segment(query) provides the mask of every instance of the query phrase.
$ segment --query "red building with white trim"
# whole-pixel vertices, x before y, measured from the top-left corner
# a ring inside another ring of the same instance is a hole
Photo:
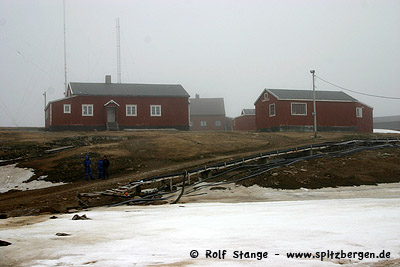
[[[233,126],[233,130],[252,131],[256,130],[257,128],[256,129],[255,114],[255,109],[243,109],[240,116],[235,118],[234,117]]]
[[[265,131],[313,131],[314,120],[313,115],[313,92],[309,90],[266,89],[265,89],[258,98],[255,103],[256,115],[256,126],[258,130]],[[317,131],[341,131],[364,132],[373,133],[373,108],[363,103],[341,91],[316,91]]]
[[[230,130],[230,122],[225,115],[224,98],[202,98],[196,93],[196,97],[190,99],[190,131],[219,131]]]
[[[45,123],[46,128],[50,130],[108,130],[148,128],[173,128],[181,130],[189,130],[189,95],[181,85],[149,84],[119,84],[111,83],[111,76],[106,76],[106,83],[69,83],[67,93],[65,98],[58,100],[52,101],[47,104],[45,112],[46,116]]]

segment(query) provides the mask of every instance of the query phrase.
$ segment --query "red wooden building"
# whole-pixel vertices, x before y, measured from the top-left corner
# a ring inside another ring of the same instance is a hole
[[[256,115],[256,126],[258,130],[267,131],[313,131],[314,120],[313,115],[313,94],[312,90],[299,90],[265,89],[258,98],[255,103]],[[363,103],[341,91],[316,91],[317,131],[342,131],[365,132],[372,133],[373,129],[373,108]]]
[[[243,109],[240,116],[235,118],[233,122],[233,130],[253,131],[257,129],[256,126],[255,117],[255,109]]]
[[[175,128],[181,130],[189,130],[189,95],[181,85],[149,84],[119,84],[111,83],[111,76],[106,76],[106,83],[69,83],[67,93],[65,98],[49,102],[45,111],[46,116],[45,125],[49,130],[109,130],[147,128]]]
[[[230,130],[230,122],[225,115],[224,98],[202,98],[196,93],[196,97],[190,99],[190,130],[195,131],[217,131]]]

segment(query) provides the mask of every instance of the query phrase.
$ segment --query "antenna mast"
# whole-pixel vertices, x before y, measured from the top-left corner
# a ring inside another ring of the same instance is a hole
[[[120,44],[120,21],[118,17],[116,20],[116,33],[117,51],[117,83],[121,83],[121,61]]]
[[[64,29],[64,76],[65,80],[64,84],[65,86],[65,90],[64,94],[66,98],[67,95],[67,91],[68,87],[67,82],[67,70],[66,53],[66,26],[65,5],[65,0],[63,0],[63,11]]]

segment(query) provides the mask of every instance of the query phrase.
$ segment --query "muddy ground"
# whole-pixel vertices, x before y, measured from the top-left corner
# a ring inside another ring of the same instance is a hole
[[[393,183],[400,182],[400,148],[388,148],[390,149],[370,150],[357,153],[344,157],[324,158],[301,162],[294,165],[273,170],[265,174],[239,182],[239,184],[246,186],[258,185],[264,187],[290,189],[297,189],[301,188],[316,189],[327,187],[349,186],[372,185],[379,183]]]
[[[321,133],[318,139],[313,139],[311,133],[266,133],[244,132],[182,132],[178,131],[90,132],[35,132],[0,130],[0,164],[18,163],[17,167],[27,167],[35,169],[35,176],[30,179],[46,176],[48,181],[70,183],[62,186],[26,191],[17,191],[0,194],[0,213],[10,216],[32,215],[47,212],[54,213],[67,211],[67,208],[77,206],[76,193],[89,193],[117,187],[134,180],[224,161],[257,153],[315,143],[363,138],[368,138],[388,135],[362,135],[346,133]],[[361,152],[344,158],[315,160],[276,170],[261,177],[241,182],[246,186],[257,184],[268,187],[293,189],[302,187],[317,188],[329,186],[369,184],[400,181],[400,171],[399,167],[400,149]],[[96,175],[96,163],[99,157],[107,155],[111,162],[110,170],[111,178],[106,180],[84,181],[83,159],[85,155],[90,155],[94,169],[94,175]],[[51,153],[47,150],[69,146],[69,148]]]

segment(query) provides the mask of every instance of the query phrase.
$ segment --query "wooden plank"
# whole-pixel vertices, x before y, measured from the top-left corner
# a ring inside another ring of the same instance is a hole
[[[75,147],[71,145],[72,146],[67,146],[51,149],[43,151],[46,153],[53,153],[68,149]]]

